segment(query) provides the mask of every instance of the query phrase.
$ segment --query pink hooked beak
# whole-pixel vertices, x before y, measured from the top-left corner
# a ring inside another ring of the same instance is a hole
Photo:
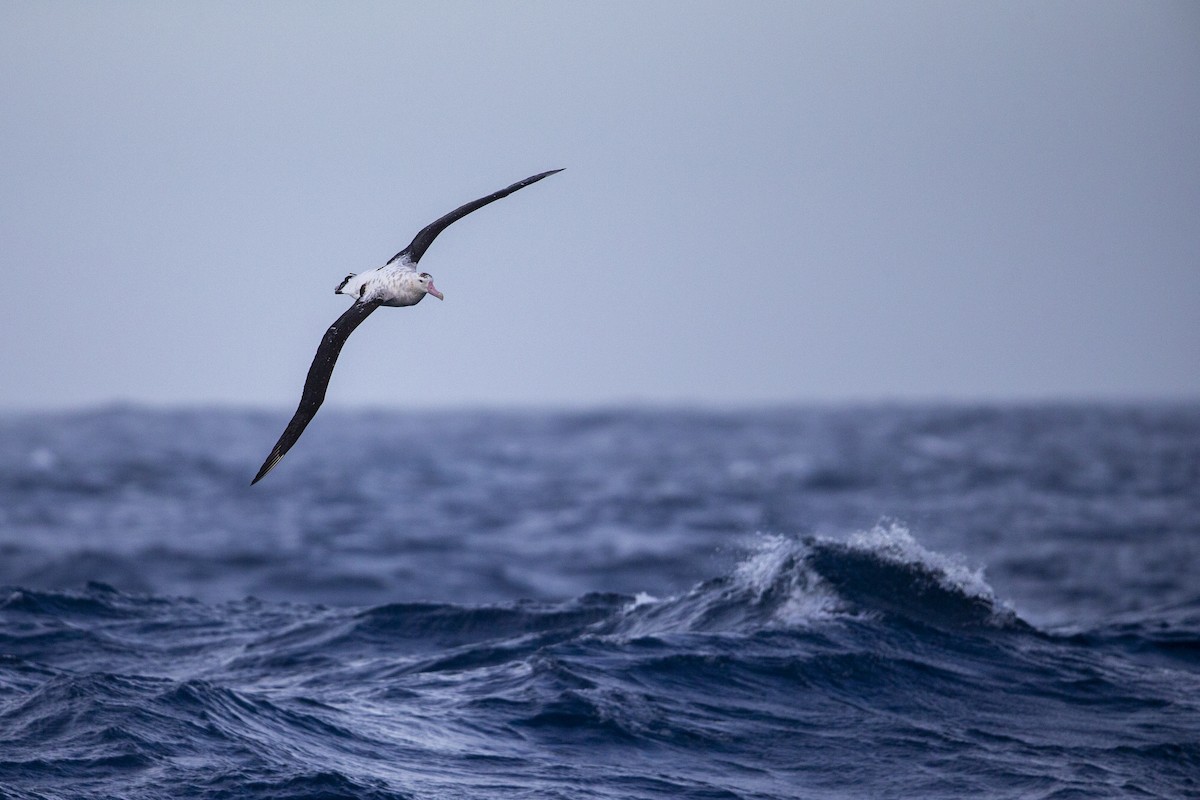
[[[440,300],[444,300],[443,293],[436,288],[431,280],[428,287],[428,294],[433,296]]]

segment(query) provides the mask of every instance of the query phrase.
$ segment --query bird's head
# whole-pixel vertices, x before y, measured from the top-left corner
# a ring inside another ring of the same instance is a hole
[[[443,294],[434,285],[432,277],[429,273],[421,272],[418,277],[418,284],[424,291],[440,300],[444,300]]]

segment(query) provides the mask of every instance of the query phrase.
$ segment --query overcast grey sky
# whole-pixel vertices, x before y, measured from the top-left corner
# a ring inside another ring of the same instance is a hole
[[[853,400],[1197,397],[1200,393],[1200,5],[1194,2],[816,3],[0,3],[0,408],[59,408],[120,401],[293,408],[318,340],[348,302],[332,289],[346,273],[380,265],[427,223],[456,206],[534,173],[564,166],[566,171],[471,215],[444,232],[422,261],[447,299],[377,312],[349,341],[330,388],[329,405],[585,405],[629,402],[722,404]]]

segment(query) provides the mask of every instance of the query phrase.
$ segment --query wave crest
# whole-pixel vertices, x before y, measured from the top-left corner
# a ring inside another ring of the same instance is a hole
[[[843,541],[819,537],[793,538],[776,535],[760,536],[751,554],[727,576],[700,584],[684,595],[657,602],[641,596],[628,609],[620,632],[629,635],[798,627],[829,619],[860,616],[898,619],[941,627],[1004,627],[1024,626],[1015,613],[997,598],[979,570],[971,570],[959,559],[924,549],[901,524],[889,524],[856,534]]]

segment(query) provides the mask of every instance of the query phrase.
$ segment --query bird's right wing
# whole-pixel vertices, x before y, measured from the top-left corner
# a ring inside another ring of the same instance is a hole
[[[269,455],[252,481],[252,485],[262,479],[293,446],[323,403],[332,372],[344,343],[357,326],[379,306],[378,302],[355,302],[327,330],[318,348],[308,373],[298,408]]]
[[[558,172],[563,169],[556,169],[529,177],[494,193],[466,204],[443,216],[419,231],[409,245],[390,259],[389,264],[406,257],[410,264],[417,264],[434,239],[447,227],[459,219],[493,202]]]

